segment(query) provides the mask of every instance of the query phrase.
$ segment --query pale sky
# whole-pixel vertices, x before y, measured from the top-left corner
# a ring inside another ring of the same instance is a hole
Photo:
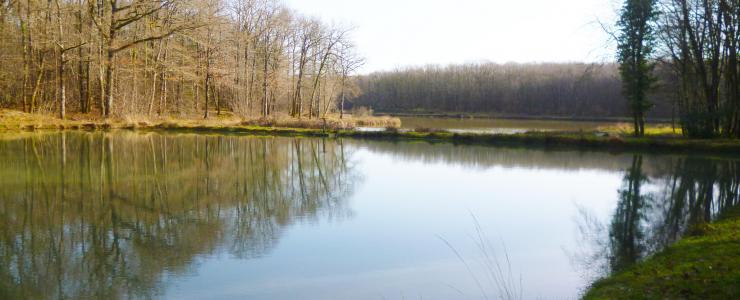
[[[489,61],[498,63],[515,62],[598,62],[613,60],[614,47],[597,21],[613,25],[618,4],[615,0],[283,0],[287,5],[302,14],[320,17],[324,21],[357,27],[352,37],[367,62],[361,73],[411,66]]]

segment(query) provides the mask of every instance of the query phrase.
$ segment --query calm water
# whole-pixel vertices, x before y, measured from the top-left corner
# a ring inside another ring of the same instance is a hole
[[[488,133],[505,134],[509,134],[522,133],[530,131],[591,131],[596,130],[601,126],[608,126],[617,124],[613,122],[596,122],[576,121],[554,120],[527,120],[505,119],[492,119],[482,118],[474,119],[418,117],[401,117],[402,127],[406,129],[428,128],[433,129],[445,129],[454,132]]]
[[[631,264],[678,239],[690,224],[710,220],[738,201],[739,159],[692,156],[617,154],[594,152],[528,150],[441,144],[374,142],[354,140],[274,138],[234,136],[117,132],[107,133],[71,133],[0,135],[0,298],[68,298],[275,299],[444,299],[545,298],[575,298],[593,279]]]

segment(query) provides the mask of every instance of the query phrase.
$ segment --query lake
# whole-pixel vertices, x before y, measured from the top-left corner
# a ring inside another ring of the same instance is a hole
[[[594,131],[603,126],[615,126],[617,122],[572,121],[568,120],[542,120],[520,119],[473,118],[446,118],[424,117],[400,117],[403,129],[444,129],[452,132],[463,133],[513,134],[531,131]]]
[[[709,221],[739,202],[740,158],[691,155],[592,152],[404,142],[177,133],[79,132],[0,134],[0,298],[316,299],[575,299],[594,279],[625,268],[676,241],[694,224]]]

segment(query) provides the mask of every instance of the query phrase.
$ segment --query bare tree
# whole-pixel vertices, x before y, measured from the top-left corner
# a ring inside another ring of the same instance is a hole
[[[354,50],[354,45],[350,44],[345,44],[339,52],[338,65],[340,76],[340,102],[339,106],[340,112],[340,119],[344,118],[344,112],[345,102],[350,76],[365,64],[365,59],[358,56]]]
[[[205,116],[215,107],[217,114],[226,109],[246,118],[254,114],[267,117],[279,112],[301,117],[307,93],[311,93],[312,117],[330,109],[317,106],[328,98],[341,73],[328,70],[335,60],[333,48],[341,43],[336,35],[321,36],[332,31],[325,23],[294,13],[277,0],[65,0],[40,1],[36,0],[0,1],[0,54],[4,63],[0,73],[0,106],[18,108],[28,112],[54,112],[64,118],[72,106],[82,114],[97,113],[106,118],[115,115],[119,117],[178,114],[182,116]],[[314,85],[305,84],[310,79]]]

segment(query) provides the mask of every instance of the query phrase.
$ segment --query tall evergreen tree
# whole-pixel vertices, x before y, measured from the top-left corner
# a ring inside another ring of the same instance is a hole
[[[654,46],[656,38],[653,26],[657,17],[656,0],[626,0],[620,12],[620,18],[617,23],[619,31],[617,38],[618,46],[618,59],[624,94],[627,100],[633,116],[635,135],[640,136],[644,135],[645,114],[653,106],[647,98],[648,93],[655,83],[655,78],[652,74],[654,67],[651,57],[654,51]]]

